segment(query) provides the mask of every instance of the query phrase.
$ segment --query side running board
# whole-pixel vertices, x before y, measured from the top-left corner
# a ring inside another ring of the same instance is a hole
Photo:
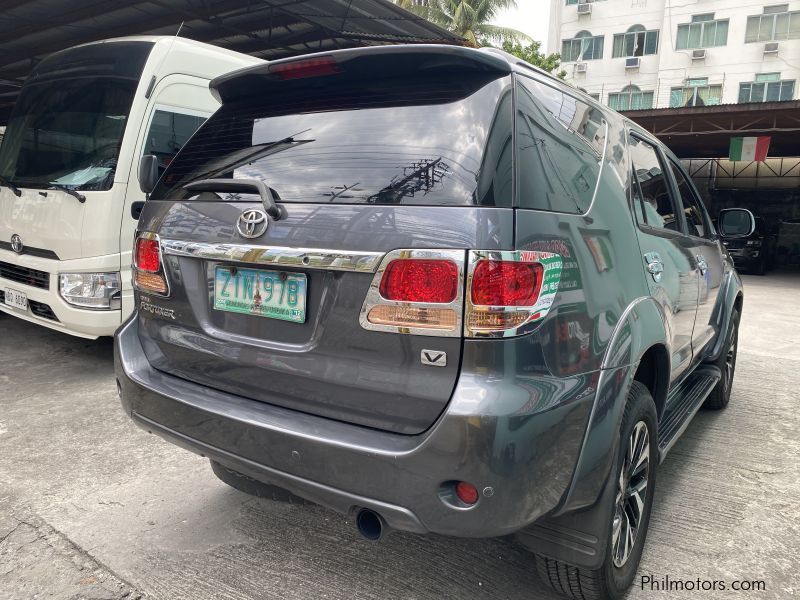
[[[668,452],[688,426],[694,416],[723,375],[717,367],[709,365],[704,365],[699,367],[671,392],[667,402],[669,412],[659,424],[659,460],[663,461]]]

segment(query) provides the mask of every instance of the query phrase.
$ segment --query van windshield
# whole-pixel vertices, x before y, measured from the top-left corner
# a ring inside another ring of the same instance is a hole
[[[512,130],[510,78],[502,78],[460,95],[454,94],[449,82],[426,82],[409,90],[408,82],[396,83],[398,90],[382,89],[380,98],[333,89],[330,96],[262,100],[223,106],[186,145],[166,171],[152,198],[180,200],[189,196],[181,187],[192,180],[229,177],[261,180],[268,185],[282,202],[511,206],[512,195]]]
[[[138,82],[132,79],[103,76],[52,80],[29,84],[24,87],[12,113],[0,151],[0,176],[21,187],[46,188],[55,184],[75,189],[92,190],[106,190],[112,186],[121,143],[136,87]]]

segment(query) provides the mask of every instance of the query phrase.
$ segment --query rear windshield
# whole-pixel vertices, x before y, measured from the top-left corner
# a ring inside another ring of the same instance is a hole
[[[454,93],[429,81],[422,85],[399,82],[403,90],[384,89],[384,96],[309,98],[224,106],[199,130],[171,164],[151,197],[161,199],[182,199],[188,196],[181,186],[193,180],[230,177],[262,180],[282,202],[510,206],[512,202],[512,119],[510,77],[490,81],[465,97],[453,99]]]

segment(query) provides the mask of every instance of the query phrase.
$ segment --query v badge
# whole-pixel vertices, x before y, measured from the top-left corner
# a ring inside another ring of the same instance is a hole
[[[429,350],[423,349],[421,352],[421,361],[423,365],[435,366],[440,367],[445,367],[447,364],[447,356],[445,352],[434,350]]]

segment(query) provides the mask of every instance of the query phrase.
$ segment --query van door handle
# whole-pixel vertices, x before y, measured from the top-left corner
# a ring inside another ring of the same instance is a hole
[[[705,275],[708,269],[708,264],[703,255],[697,255],[695,258],[698,270],[699,270],[701,275]]]
[[[664,264],[660,256],[657,252],[649,252],[644,255],[644,259],[647,265],[647,271],[652,275],[654,282],[660,282],[664,271]]]

